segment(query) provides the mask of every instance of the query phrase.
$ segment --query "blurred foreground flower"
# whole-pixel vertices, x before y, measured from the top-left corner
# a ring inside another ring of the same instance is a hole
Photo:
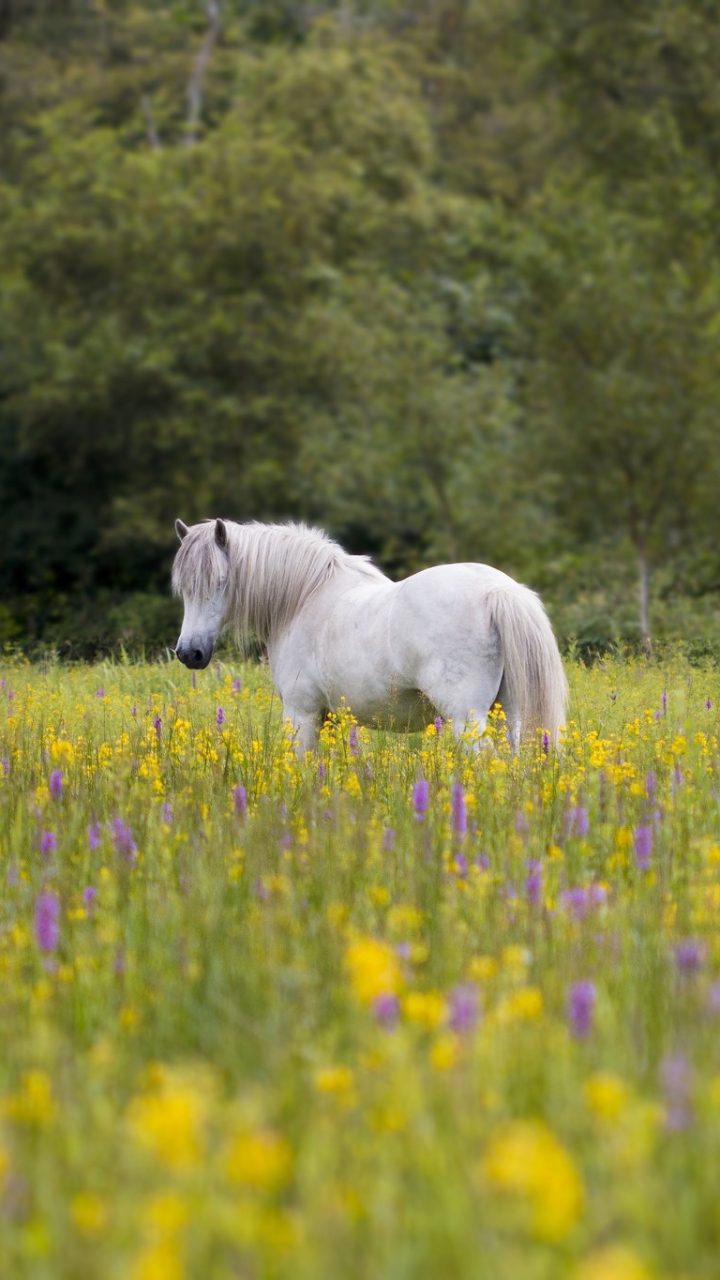
[[[58,898],[52,892],[44,892],[36,898],[34,917],[34,925],[36,941],[39,948],[46,952],[54,951],[58,946],[60,934],[60,904]]]
[[[585,1259],[573,1274],[572,1280],[650,1280],[650,1271],[638,1256],[630,1250],[622,1246],[610,1246],[597,1251]]]
[[[568,992],[567,1003],[567,1011],[571,1034],[576,1038],[586,1038],[592,1030],[597,996],[595,985],[590,981],[580,981],[571,985]]]
[[[518,1194],[529,1201],[533,1211],[533,1224],[535,1232],[540,1238],[552,1241],[562,1240],[581,1217],[584,1204],[584,1190],[582,1180],[570,1155],[546,1125],[540,1121],[512,1121],[492,1133],[483,1164],[483,1170],[488,1181],[503,1191]]]
[[[429,783],[426,779],[421,778],[414,784],[412,792],[412,802],[416,819],[420,821],[423,821],[427,813],[429,805]]]
[[[350,943],[345,954],[345,964],[354,993],[362,1004],[371,1004],[380,997],[398,993],[403,984],[402,973],[396,951],[387,943],[369,937],[358,939]]]

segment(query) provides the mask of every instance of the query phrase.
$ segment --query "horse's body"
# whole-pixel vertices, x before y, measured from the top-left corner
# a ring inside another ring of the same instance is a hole
[[[187,666],[200,669],[209,663],[217,635],[224,624],[234,622],[239,641],[252,632],[266,645],[273,678],[300,749],[313,748],[323,716],[345,701],[361,724],[400,729],[421,729],[437,715],[452,720],[456,736],[471,728],[477,738],[484,730],[488,711],[496,701],[504,708],[513,745],[523,736],[544,728],[555,742],[565,714],[566,683],[558,648],[539,597],[503,573],[483,564],[465,563],[429,568],[395,584],[365,558],[349,555],[319,531],[296,525],[268,525],[210,521],[189,528],[177,521],[181,544],[173,569],[173,586],[185,600],[185,615],[176,653]]]

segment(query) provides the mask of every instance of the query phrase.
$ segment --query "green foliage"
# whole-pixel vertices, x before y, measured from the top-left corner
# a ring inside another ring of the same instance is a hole
[[[654,621],[664,626],[658,593],[716,593],[717,343],[720,290],[717,226],[717,17],[701,3],[536,5],[535,1],[317,6],[311,14],[281,0],[227,0],[216,29],[203,4],[8,0],[0,16],[0,148],[0,489],[5,531],[0,576],[6,640],[112,644],[116,607],[136,620],[119,628],[141,641],[135,599],[166,592],[175,517],[311,518],[399,575],[444,557],[492,560],[547,592],[557,617],[595,631],[594,612],[630,636],[634,604],[615,610],[630,546],[655,568]],[[600,548],[612,581],[587,615],[577,605]],[[164,615],[160,604],[142,638],[154,646]],[[197,123],[191,123],[190,84],[198,100]]]

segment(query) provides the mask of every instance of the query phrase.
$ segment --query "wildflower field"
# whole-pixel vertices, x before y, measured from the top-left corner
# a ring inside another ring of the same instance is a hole
[[[414,737],[369,733],[344,712],[324,727],[319,753],[299,762],[285,733],[266,667],[216,664],[195,678],[176,663],[69,668],[8,663],[0,672],[0,1275],[26,1280],[262,1280],[415,1280],[638,1280],[716,1277],[720,1246],[720,673],[676,656],[660,664],[610,661],[590,669],[568,664],[573,699],[562,753],[540,739],[513,760],[498,717],[477,755],[438,721]]]

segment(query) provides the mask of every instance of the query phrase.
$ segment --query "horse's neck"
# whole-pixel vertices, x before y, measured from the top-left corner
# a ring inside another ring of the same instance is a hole
[[[343,591],[355,583],[383,581],[383,574],[368,568],[361,559],[347,555],[335,544],[318,538],[316,547],[312,540],[301,542],[301,534],[296,548],[288,538],[288,530],[281,526],[245,531],[242,525],[235,525],[230,534],[234,538],[240,579],[235,599],[235,621],[242,633],[253,632],[266,643],[278,630],[282,630],[303,607],[306,601],[321,591],[333,590],[337,583]]]

